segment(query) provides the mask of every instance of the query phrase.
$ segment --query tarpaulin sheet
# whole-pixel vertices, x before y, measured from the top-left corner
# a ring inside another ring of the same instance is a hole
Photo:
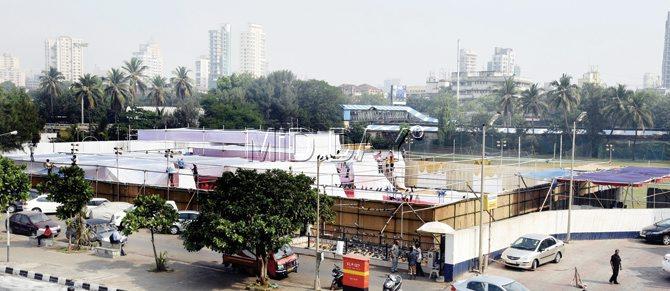
[[[574,180],[580,182],[590,182],[598,185],[621,186],[641,186],[647,183],[651,183],[665,179],[670,178],[670,168],[646,167],[640,167],[631,166],[622,168],[607,170],[597,172],[585,173],[574,176]],[[562,176],[564,177],[559,178],[560,181],[569,181],[570,177]]]
[[[570,175],[570,170],[557,168],[558,169],[551,169],[536,171],[521,173],[520,176],[531,179],[535,180],[546,181],[551,181],[556,178]]]

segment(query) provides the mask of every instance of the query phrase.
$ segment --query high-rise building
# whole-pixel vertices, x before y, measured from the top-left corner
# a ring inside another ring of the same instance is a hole
[[[583,86],[584,84],[603,85],[604,85],[604,83],[601,78],[598,69],[594,67],[592,67],[589,71],[583,74],[582,78],[578,79],[578,84],[579,86]]]
[[[512,48],[507,48],[495,47],[494,53],[492,57],[491,61],[488,62],[487,69],[489,71],[498,72],[505,76],[519,75],[520,71],[516,65],[515,58],[515,54]]]
[[[478,55],[473,51],[465,49],[461,49],[459,53],[459,68],[460,72],[465,73],[473,72],[477,71],[477,59]]]
[[[660,87],[661,87],[661,80],[659,75],[651,73],[645,73],[643,77],[643,89],[656,89]]]
[[[266,36],[262,26],[257,24],[248,24],[248,31],[241,33],[240,66],[240,71],[243,73],[249,73],[256,77],[262,76],[266,74],[268,65],[266,53]]]
[[[231,43],[231,28],[230,24],[222,24],[219,29],[211,30],[209,32],[209,79],[207,83],[213,86],[216,84],[216,80],[221,76],[227,76],[232,73],[231,60],[232,56]]]
[[[210,59],[206,56],[200,56],[195,62],[195,85],[198,91],[202,92],[206,92],[209,88],[209,80],[210,76],[209,72],[210,66]]]
[[[159,44],[152,41],[144,44],[140,44],[139,51],[133,53],[133,57],[135,57],[141,60],[143,65],[148,66],[144,73],[147,77],[152,78],[155,76],[164,76],[163,67],[163,61]]]
[[[667,89],[670,89],[670,10],[669,12],[666,21],[665,34],[664,51],[662,67],[662,86]]]
[[[45,41],[45,69],[47,70],[51,67],[55,68],[62,73],[66,81],[73,82],[84,74],[83,65],[83,49],[89,45],[81,39],[76,39],[69,36],[61,36],[56,39],[49,39]]]
[[[15,57],[10,54],[5,53],[0,56],[0,83],[8,81],[12,82],[16,86],[21,87],[25,87],[25,76],[24,72],[20,70],[20,66],[19,59]]]

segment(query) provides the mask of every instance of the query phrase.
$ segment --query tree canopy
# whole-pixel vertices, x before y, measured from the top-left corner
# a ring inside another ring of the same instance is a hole
[[[24,172],[26,167],[23,165],[17,165],[10,159],[0,156],[0,209],[5,210],[11,202],[22,200],[27,200],[29,195],[29,191],[31,187],[29,176]]]

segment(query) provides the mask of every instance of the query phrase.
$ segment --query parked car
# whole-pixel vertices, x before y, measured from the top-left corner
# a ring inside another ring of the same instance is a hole
[[[100,219],[105,220],[110,223],[117,227],[121,228],[121,223],[123,218],[126,212],[133,208],[132,204],[125,202],[106,202],[95,208],[91,209],[90,213],[89,218],[94,219]]]
[[[2,209],[3,212],[7,211],[10,213],[19,212],[24,211],[24,206],[27,202],[23,200],[18,200],[10,202],[7,209]],[[39,196],[39,192],[34,189],[30,189],[28,199],[30,200],[35,198]]]
[[[662,266],[663,270],[669,273],[670,273],[670,253],[664,256],[664,260],[662,262]]]
[[[665,245],[670,245],[670,218],[656,222],[652,225],[643,228],[640,232],[640,237],[644,238],[646,241],[653,242],[659,242]]]
[[[87,207],[87,214],[91,210],[103,204],[104,203],[110,202],[108,199],[104,198],[93,198],[87,202],[86,209]]]
[[[564,242],[548,235],[538,234],[529,234],[519,238],[508,248],[502,253],[501,258],[505,265],[517,268],[534,270],[541,265],[548,262],[552,262],[559,263],[564,253]]]
[[[504,277],[487,275],[480,275],[482,276],[477,276],[464,280],[458,281],[451,286],[451,291],[520,291],[531,291],[520,283],[512,279]]]
[[[56,208],[62,204],[54,201],[49,198],[47,194],[42,194],[28,201],[23,205],[23,209],[40,212],[47,213],[56,213]]]
[[[192,211],[189,210],[185,211],[179,211],[179,220],[172,225],[169,229],[170,234],[171,234],[175,235],[179,233],[185,228],[187,224],[196,219],[197,219],[200,214],[198,211]]]
[[[99,242],[104,241],[109,242],[109,238],[113,232],[117,228],[107,220],[101,219],[86,219],[85,226],[90,230],[89,235],[89,242]],[[65,234],[66,238],[70,239],[70,237],[74,236],[77,230],[76,228],[68,228]],[[121,234],[121,239],[122,243],[127,241],[127,237]]]
[[[285,245],[275,252],[271,253],[267,268],[268,275],[272,278],[280,278],[288,276],[289,273],[298,271],[298,255],[293,252],[292,248],[288,245]],[[230,264],[237,268],[244,269],[250,273],[257,274],[261,268],[252,251],[244,250],[234,255],[223,255],[222,263],[226,264]]]
[[[21,234],[31,236],[35,236],[43,234],[47,225],[49,226],[55,237],[59,235],[61,228],[59,224],[53,221],[47,216],[44,213],[35,211],[24,211],[18,212],[10,216],[9,221],[10,232],[16,234]]]

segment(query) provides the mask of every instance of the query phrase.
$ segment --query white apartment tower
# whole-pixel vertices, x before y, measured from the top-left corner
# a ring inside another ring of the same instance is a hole
[[[670,90],[670,10],[666,20],[665,35],[664,50],[662,68],[662,87]]]
[[[461,49],[459,53],[460,54],[459,59],[459,69],[461,73],[466,73],[473,72],[477,71],[477,59],[478,55],[473,51],[465,49]]]
[[[248,31],[241,33],[240,64],[240,71],[243,73],[249,73],[256,77],[262,76],[266,74],[268,65],[266,53],[266,36],[262,26],[257,24],[249,24]]]
[[[148,66],[144,73],[148,78],[152,78],[156,76],[164,76],[163,67],[163,61],[159,44],[152,41],[145,44],[140,44],[139,51],[133,53],[133,57],[135,57],[141,60],[143,65]]]
[[[515,58],[515,54],[512,48],[507,48],[495,47],[494,53],[490,62],[488,62],[487,71],[499,72],[506,76],[511,76],[517,74],[518,76],[518,67],[516,67]]]
[[[206,56],[200,56],[195,62],[195,85],[198,91],[202,92],[206,92],[209,88],[210,68],[210,59]]]
[[[643,89],[656,89],[660,87],[661,87],[661,80],[659,75],[657,74],[649,73],[645,73],[643,77]]]
[[[73,82],[83,75],[83,49],[89,45],[81,39],[77,39],[67,36],[61,36],[56,39],[49,39],[45,41],[45,69],[47,70],[52,67],[56,69],[63,74],[65,81]]]
[[[20,64],[18,58],[14,57],[10,54],[5,53],[5,54],[0,55],[0,83],[8,81],[12,82],[15,86],[20,87],[25,87],[25,75],[20,69]]]
[[[231,60],[232,56],[231,43],[231,28],[230,24],[222,24],[219,29],[209,30],[209,80],[207,83],[213,86],[216,84],[216,80],[221,76],[227,76],[232,73]]]

